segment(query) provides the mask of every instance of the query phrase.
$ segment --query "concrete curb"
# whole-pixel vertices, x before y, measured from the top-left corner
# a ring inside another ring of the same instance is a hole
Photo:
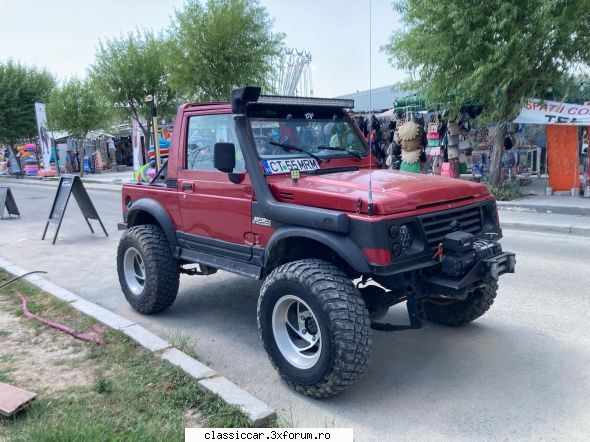
[[[590,216],[590,209],[588,208],[571,206],[561,206],[537,204],[520,204],[516,202],[497,201],[497,206],[499,210],[535,213],[541,213],[545,214],[549,213],[556,214],[574,215],[585,216]]]
[[[565,226],[541,224],[524,223],[514,222],[504,222],[501,222],[502,229],[511,230],[515,230],[533,232],[547,233],[577,236],[586,237],[590,237],[590,228],[578,227],[574,225],[570,226]]]
[[[276,412],[269,406],[202,363],[176,348],[169,342],[161,338],[140,325],[83,298],[45,279],[39,274],[34,274],[23,278],[27,281],[48,293],[68,303],[74,308],[84,314],[93,318],[112,329],[119,330],[156,355],[179,368],[195,379],[203,389],[217,396],[226,403],[237,407],[248,416],[250,423],[253,427],[260,426],[264,423],[276,417]],[[21,276],[29,272],[28,271],[0,257],[0,267],[6,271],[17,276]]]

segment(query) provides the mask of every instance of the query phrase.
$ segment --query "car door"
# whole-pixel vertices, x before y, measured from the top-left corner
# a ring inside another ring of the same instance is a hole
[[[180,246],[199,252],[228,259],[249,262],[252,258],[252,247],[254,243],[252,231],[252,205],[253,193],[249,178],[246,172],[242,154],[235,135],[233,114],[197,114],[187,116],[185,122],[185,135],[182,159],[178,173],[178,194],[183,228],[179,235]],[[242,181],[237,184],[230,181],[227,173],[221,172],[214,168],[213,161],[214,144],[218,142],[227,142],[234,143],[236,150],[236,168],[234,172],[240,174]]]

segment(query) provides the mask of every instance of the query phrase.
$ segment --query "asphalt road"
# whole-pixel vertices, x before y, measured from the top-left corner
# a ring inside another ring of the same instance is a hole
[[[108,239],[98,231],[91,235],[74,200],[70,201],[57,244],[39,240],[56,190],[51,186],[24,185],[9,181],[23,217],[0,220],[0,256],[28,269],[47,270],[49,279],[99,304],[141,323],[164,338],[179,330],[194,337],[200,358],[212,367],[277,409],[281,418],[291,425],[310,427],[354,427],[356,439],[361,441],[454,439],[467,440],[525,439],[568,440],[588,440],[590,432],[590,238],[511,231],[505,231],[503,248],[517,253],[517,274],[503,276],[498,297],[490,312],[478,321],[462,328],[448,328],[430,324],[421,330],[392,333],[373,332],[373,350],[368,370],[360,382],[337,397],[321,401],[308,399],[294,392],[283,383],[268,361],[258,336],[256,324],[256,304],[260,283],[222,272],[208,277],[182,277],[179,298],[168,311],[154,316],[141,316],[132,311],[122,295],[116,275],[115,258],[118,237],[116,223],[121,220],[119,192],[89,191],[109,233]],[[404,319],[398,308],[389,314],[390,318]]]

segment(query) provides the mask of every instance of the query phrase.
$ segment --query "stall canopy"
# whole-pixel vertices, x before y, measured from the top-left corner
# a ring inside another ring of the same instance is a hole
[[[396,110],[403,110],[407,108],[415,108],[424,109],[426,101],[422,95],[416,94],[412,94],[396,99],[394,105]]]
[[[384,112],[377,114],[376,113],[376,117],[382,119],[386,119],[390,120],[393,119],[395,114],[396,114],[395,109],[395,107]]]

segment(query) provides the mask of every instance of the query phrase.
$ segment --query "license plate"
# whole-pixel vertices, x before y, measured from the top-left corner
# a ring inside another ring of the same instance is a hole
[[[293,169],[297,169],[301,171],[312,171],[320,168],[319,163],[314,158],[296,158],[292,159],[263,160],[262,159],[262,164],[265,170],[266,174],[280,174],[289,173]]]

